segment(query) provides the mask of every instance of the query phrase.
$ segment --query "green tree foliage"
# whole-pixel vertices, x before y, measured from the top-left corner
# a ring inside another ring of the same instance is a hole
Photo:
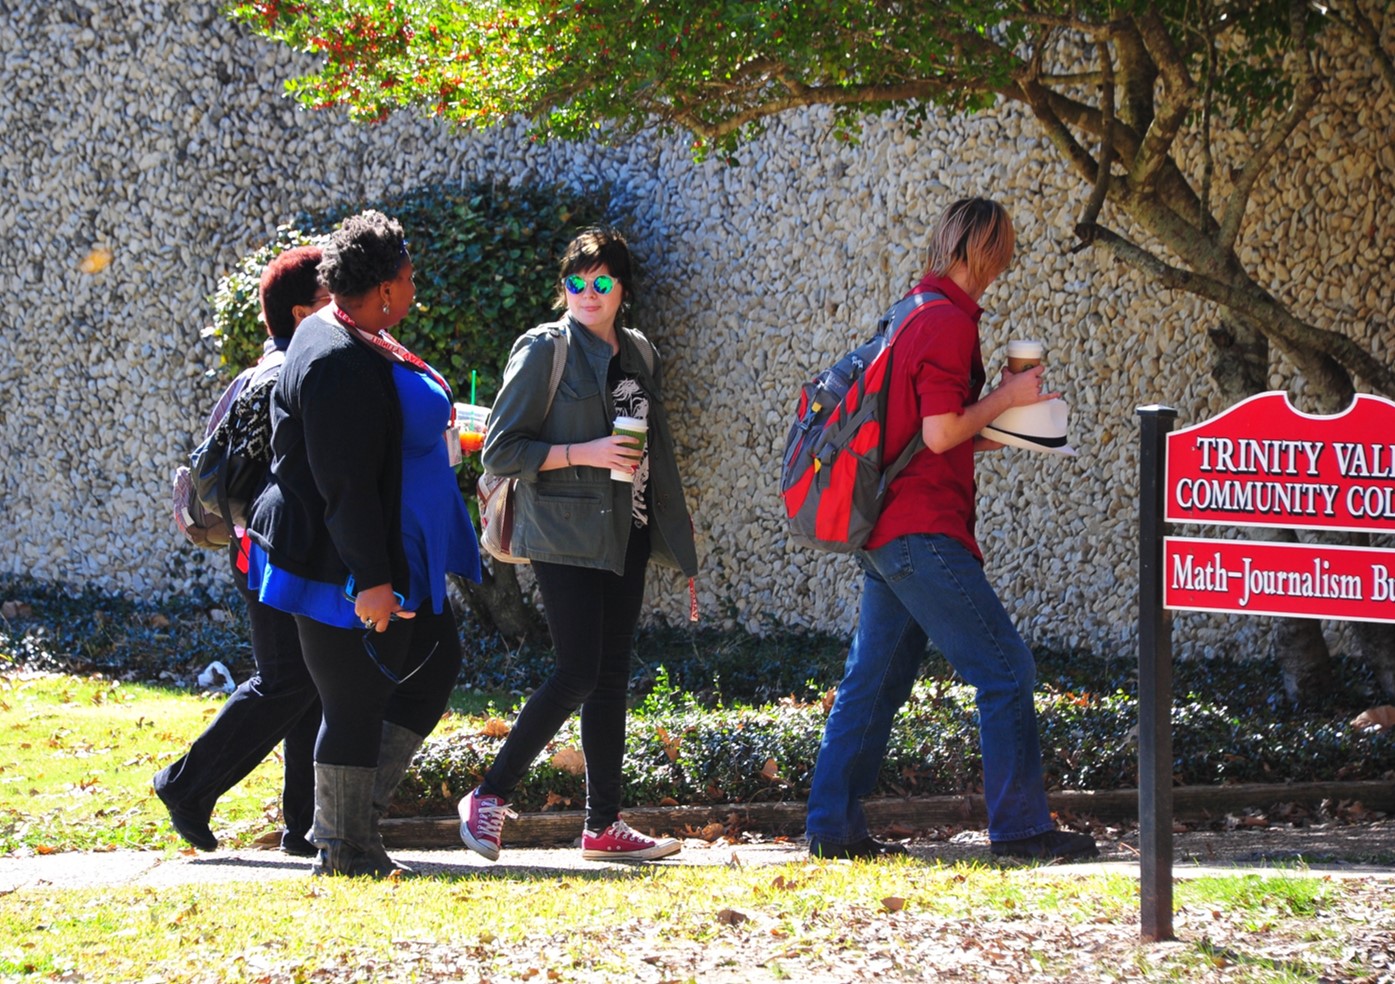
[[[498,0],[465,4],[447,0],[251,0],[229,4],[229,13],[259,32],[321,57],[321,69],[288,84],[308,106],[344,105],[361,121],[407,106],[470,126],[486,126],[524,116],[540,135],[618,137],[650,125],[691,131],[697,156],[714,151],[730,159],[771,115],[799,106],[833,105],[840,135],[855,138],[859,117],[895,107],[922,122],[929,104],[969,112],[1005,99],[1023,104],[1084,184],[1078,238],[1147,272],[1164,285],[1202,295],[1223,309],[1230,333],[1226,358],[1241,359],[1272,342],[1303,372],[1328,409],[1347,405],[1359,378],[1376,391],[1395,397],[1395,370],[1340,332],[1311,324],[1249,276],[1235,250],[1251,192],[1313,106],[1331,63],[1318,50],[1322,33],[1366,54],[1375,83],[1395,87],[1395,64],[1382,43],[1389,13],[1385,0],[1342,0],[1325,7],[1298,0],[1119,2],[948,0],[872,4],[825,0],[566,2],[559,0]],[[1118,208],[1166,249],[1145,248],[1100,221],[1105,203]],[[1214,158],[1220,128],[1246,135],[1223,161]],[[1253,388],[1254,371],[1239,374],[1238,386]]]
[[[377,202],[305,216],[278,229],[274,240],[248,255],[220,282],[215,294],[213,335],[221,346],[221,369],[230,374],[257,360],[266,334],[259,313],[258,282],[266,262],[285,249],[323,239],[348,213],[372,206],[399,220],[407,236],[416,271],[416,308],[393,333],[446,377],[457,402],[470,402],[472,371],[475,375],[476,403],[491,405],[514,340],[527,329],[557,317],[551,306],[556,290],[557,264],[564,248],[581,228],[604,221],[606,203],[559,187],[504,188],[482,182],[464,188],[429,187]],[[466,586],[475,612],[512,641],[541,639],[543,631],[535,612],[523,603],[514,571],[501,564],[478,586]],[[472,504],[474,483],[479,474],[477,456],[468,455],[460,473],[462,489]]]
[[[1341,301],[1312,299],[1322,309],[1296,310],[1247,270],[1239,249],[1253,192],[1279,167],[1305,166],[1291,139],[1307,119],[1338,65],[1368,69],[1371,85],[1395,94],[1394,14],[1389,0],[911,0],[869,3],[846,0],[573,0],[242,0],[228,4],[229,14],[259,33],[320,57],[319,69],[287,84],[310,107],[346,106],[355,119],[372,120],[406,107],[476,128],[524,117],[540,137],[618,139],[645,127],[691,132],[695,157],[716,153],[730,162],[771,116],[800,106],[832,106],[836,135],[856,140],[859,120],[893,108],[918,127],[932,106],[969,113],[1007,100],[1024,108],[1081,184],[1075,248],[1101,250],[1166,287],[1210,301],[1219,318],[1198,324],[1212,342],[1214,380],[1230,402],[1267,389],[1272,345],[1304,376],[1305,409],[1331,413],[1347,407],[1359,385],[1395,399],[1395,368],[1342,329]],[[1325,649],[1317,622],[1287,620],[1275,635],[1292,695],[1329,685]],[[1395,631],[1362,623],[1354,631],[1395,694]],[[1331,256],[1363,247],[1364,227],[1347,244],[1329,244]]]

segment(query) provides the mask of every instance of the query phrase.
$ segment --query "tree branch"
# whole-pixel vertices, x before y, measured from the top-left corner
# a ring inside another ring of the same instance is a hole
[[[1088,21],[1073,17],[1049,14],[1022,9],[1018,9],[1012,13],[1012,20],[1045,27],[1049,29],[1061,29],[1078,32],[1094,39],[1100,39],[1107,35],[1110,29],[1109,24],[1095,21]]]
[[[1156,198],[1173,210],[1199,229],[1214,228],[1214,220],[1203,210],[1194,190],[1170,158],[1164,166]],[[1070,124],[1097,136],[1105,135],[1100,110],[1051,90],[1045,90],[1051,117],[1060,123]],[[1117,118],[1107,134],[1116,155],[1125,168],[1130,168],[1141,146],[1141,139],[1132,127]],[[1111,188],[1119,191],[1121,196],[1131,195],[1133,190],[1128,177],[1115,174],[1111,178]],[[1084,178],[1088,181],[1094,182],[1095,173],[1092,169]],[[1044,127],[1046,121],[1038,116]],[[1121,88],[1127,88],[1127,81]]]
[[[1195,99],[1196,87],[1160,16],[1151,8],[1135,20],[1145,47],[1158,68],[1163,81],[1163,98],[1159,111],[1150,124],[1144,136],[1143,144],[1130,169],[1130,180],[1137,191],[1146,194],[1152,191],[1159,174],[1170,159],[1170,151]]]
[[[1345,335],[1302,322],[1259,286],[1247,279],[1238,285],[1172,266],[1109,229],[1097,225],[1089,227],[1077,226],[1076,234],[1083,240],[1102,247],[1117,259],[1153,278],[1164,287],[1184,291],[1217,303],[1276,342],[1297,364],[1312,363],[1314,352],[1362,379],[1377,392],[1395,399],[1395,370],[1375,358]]]
[[[1100,99],[1102,136],[1095,184],[1080,221],[1083,226],[1095,226],[1108,194],[1112,165],[1115,158],[1115,147],[1107,135],[1112,131],[1115,118],[1115,98],[1113,64],[1109,45],[1101,40],[1096,46],[1101,65]],[[1082,243],[1076,248],[1082,248],[1086,244]]]
[[[1078,140],[1055,110],[1054,103],[1063,98],[1068,103],[1075,103],[1030,79],[1018,79],[1023,99],[1031,109],[1040,126],[1068,163],[1082,180],[1093,183],[1098,179],[1100,164]],[[1106,134],[1103,140],[1104,144],[1111,144]]]
[[[1249,156],[1235,177],[1232,191],[1226,201],[1217,238],[1218,245],[1227,252],[1233,249],[1253,187],[1261,173],[1310,111],[1320,91],[1320,85],[1313,70],[1311,53],[1307,49],[1307,33],[1304,24],[1306,5],[1305,0],[1290,0],[1290,12],[1297,68],[1294,98],[1288,109]]]
[[[1078,225],[1075,230],[1078,237],[1092,245],[1101,246],[1117,259],[1157,280],[1162,286],[1198,295],[1226,307],[1244,310],[1252,299],[1245,292],[1229,283],[1191,271],[1172,266],[1111,230],[1097,224],[1090,226]]]
[[[1328,12],[1333,21],[1353,35],[1362,51],[1370,57],[1378,75],[1382,78],[1391,94],[1395,96],[1395,62],[1390,53],[1383,48],[1381,42],[1381,32],[1360,7],[1358,0],[1353,0],[1352,8],[1348,16],[1343,16],[1339,8],[1335,7]]]

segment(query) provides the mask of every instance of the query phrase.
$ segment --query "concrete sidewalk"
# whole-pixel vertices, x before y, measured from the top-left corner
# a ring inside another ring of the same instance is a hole
[[[1174,837],[1174,877],[1245,874],[1287,877],[1302,874],[1395,881],[1395,821],[1365,825],[1185,833]],[[83,852],[0,858],[0,894],[25,889],[65,889],[256,881],[309,877],[309,861],[270,850],[242,848],[208,852],[137,851]],[[499,875],[550,878],[564,873],[632,870],[635,863],[585,861],[577,846],[509,848],[506,843],[500,862],[491,863],[463,848],[391,850],[393,856],[426,877],[463,878]],[[720,841],[711,844],[690,837],[679,854],[650,864],[656,867],[696,865],[764,866],[791,863],[849,863],[845,862],[810,862],[803,841],[778,838],[735,844]],[[996,863],[981,832],[964,832],[949,840],[911,842],[910,856],[926,864]],[[1087,863],[1049,866],[1022,866],[1021,871],[1081,875],[1114,874],[1138,878],[1137,852],[1127,836],[1119,840],[1100,839],[1101,859]]]

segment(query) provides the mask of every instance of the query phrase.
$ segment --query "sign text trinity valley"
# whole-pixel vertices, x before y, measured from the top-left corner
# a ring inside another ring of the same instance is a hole
[[[1296,412],[1282,392],[1254,396],[1204,423],[1166,435],[1165,521],[1178,523],[1391,532],[1395,527],[1395,402],[1361,394],[1343,414],[1323,418]],[[1169,537],[1164,540],[1163,601],[1166,608],[1395,622],[1395,552],[1368,548]]]

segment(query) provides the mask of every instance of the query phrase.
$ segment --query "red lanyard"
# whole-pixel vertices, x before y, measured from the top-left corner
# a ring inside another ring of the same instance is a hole
[[[451,389],[442,376],[415,354],[400,343],[385,329],[381,329],[376,333],[371,333],[357,324],[342,308],[336,305],[334,309],[334,316],[346,326],[353,330],[360,339],[381,353],[398,362],[407,364],[420,371],[430,374],[444,390],[449,401],[452,395]],[[455,420],[455,410],[452,402],[451,421]]]

